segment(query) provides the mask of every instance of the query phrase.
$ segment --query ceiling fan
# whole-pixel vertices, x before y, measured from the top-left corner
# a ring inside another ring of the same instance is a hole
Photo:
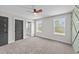
[[[33,6],[30,7],[32,8],[23,7],[25,6],[21,6],[19,7],[25,8],[29,9],[25,11],[31,13],[35,14],[42,13],[44,11],[41,9],[35,8],[34,4]]]
[[[42,11],[42,9],[36,10],[38,9],[33,9],[33,13],[41,13]]]

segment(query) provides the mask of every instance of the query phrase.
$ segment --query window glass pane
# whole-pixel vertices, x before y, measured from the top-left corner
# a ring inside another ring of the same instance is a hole
[[[54,22],[54,30],[55,34],[65,35],[65,18],[61,18],[59,19],[55,19]]]

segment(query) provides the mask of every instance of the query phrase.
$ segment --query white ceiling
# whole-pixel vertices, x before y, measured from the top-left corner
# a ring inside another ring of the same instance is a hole
[[[35,6],[29,5],[8,5],[10,6],[6,5],[0,5],[0,10],[6,12],[18,15],[19,16],[20,16],[30,19],[38,19],[39,18],[51,16],[64,13],[67,13],[72,11],[74,7],[73,5],[33,5]],[[43,12],[36,15],[33,14],[32,11],[33,8],[40,9],[44,10],[43,11]]]

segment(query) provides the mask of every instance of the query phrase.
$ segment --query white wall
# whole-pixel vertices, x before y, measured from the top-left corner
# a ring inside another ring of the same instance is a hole
[[[36,33],[36,36],[44,37],[45,38],[49,38],[50,39],[59,41],[71,44],[71,13],[66,13],[68,14],[57,15],[59,16],[53,16],[51,17],[38,19],[38,20],[42,20],[43,21],[42,26],[43,26],[42,31],[42,33]],[[66,23],[65,22],[66,27],[65,31],[66,35],[65,36],[59,35],[55,35],[54,33],[54,29],[53,20],[56,18],[62,18],[60,17],[65,17]]]
[[[15,19],[23,20],[23,38],[25,39],[26,34],[26,30],[25,25],[26,24],[25,21],[27,19],[17,16],[18,15],[13,15],[13,14],[1,11],[0,12],[0,16],[8,17],[8,43],[16,42],[15,41]]]

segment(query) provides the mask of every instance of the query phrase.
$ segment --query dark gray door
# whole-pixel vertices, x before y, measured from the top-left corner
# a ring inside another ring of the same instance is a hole
[[[23,39],[23,21],[21,20],[15,20],[15,40],[18,40]]]
[[[6,17],[0,16],[0,46],[3,45],[8,44],[8,17]]]

